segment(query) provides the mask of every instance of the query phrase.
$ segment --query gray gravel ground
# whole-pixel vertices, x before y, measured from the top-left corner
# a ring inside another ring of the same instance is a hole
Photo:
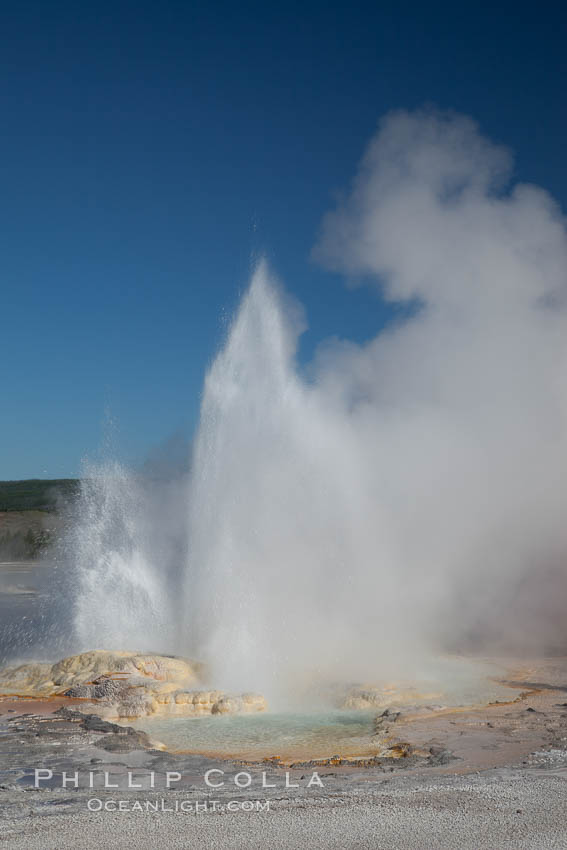
[[[567,850],[567,670],[555,658],[542,669],[545,685],[525,684],[531,690],[511,702],[401,724],[400,737],[418,748],[405,758],[345,764],[330,759],[320,766],[309,762],[289,769],[294,788],[286,788],[286,765],[271,762],[248,765],[241,762],[156,750],[137,732],[59,708],[49,715],[30,704],[26,713],[12,700],[4,703],[5,714],[0,719],[0,848],[55,850],[71,848],[140,848],[214,848],[220,850],[274,850],[371,848],[381,850]],[[206,786],[206,770],[219,768],[225,784],[214,790]],[[62,771],[69,774],[80,771],[79,789],[61,788]],[[52,770],[54,776],[35,790],[33,767]],[[166,771],[178,771],[179,785],[166,792]],[[237,776],[243,770],[251,775],[249,789],[238,788]],[[316,766],[324,784],[311,787],[307,780]],[[128,790],[129,773],[149,790]],[[116,790],[98,791],[105,773]],[[266,770],[272,785],[264,787],[261,776]],[[88,811],[93,804],[107,807],[102,812]],[[435,750],[449,757],[432,759]],[[91,773],[96,789],[88,789]],[[257,799],[262,810],[252,810]],[[117,811],[119,800],[125,810]]]
[[[378,850],[489,850],[546,850],[550,848],[567,848],[567,768],[553,769],[503,769],[465,776],[396,776],[376,789],[332,796],[271,799],[269,812],[227,812],[228,797],[221,800],[223,811],[203,813],[92,812],[87,811],[88,792],[2,791],[4,819],[0,829],[0,844],[15,850],[60,850],[90,848],[209,848],[234,850],[320,848],[325,850],[355,848]],[[182,792],[140,796],[140,800],[164,799],[169,808],[184,799]],[[129,806],[134,797],[118,793],[97,799],[115,800],[127,798]]]

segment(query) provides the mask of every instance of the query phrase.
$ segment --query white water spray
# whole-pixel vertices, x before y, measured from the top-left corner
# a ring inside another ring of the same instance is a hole
[[[190,562],[185,597],[189,602],[187,623],[192,636],[189,642],[212,666],[218,679],[233,688],[243,681],[247,687],[262,687],[269,693],[294,688],[314,676],[329,680],[341,668],[356,676],[368,639],[386,639],[391,616],[380,602],[386,592],[391,606],[398,601],[388,569],[380,569],[380,561],[387,557],[388,535],[384,512],[369,498],[367,472],[350,424],[315,388],[300,378],[295,361],[297,338],[303,326],[299,309],[287,301],[262,262],[255,273],[224,347],[207,375],[191,485],[189,534]]]

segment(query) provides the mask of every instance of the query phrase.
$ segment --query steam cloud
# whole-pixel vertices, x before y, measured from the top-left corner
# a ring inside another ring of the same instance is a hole
[[[297,340],[305,325],[301,309],[274,281],[264,263],[257,268],[223,348],[208,373],[188,486],[187,555],[180,570],[162,529],[159,547],[138,500],[123,493],[141,485],[114,472],[106,476],[120,497],[108,508],[106,526],[94,517],[106,486],[92,487],[79,536],[92,535],[80,550],[75,630],[85,646],[127,644],[197,655],[210,663],[220,686],[283,692],[313,679],[370,677],[418,666],[424,653],[441,647],[541,648],[564,640],[567,534],[565,516],[567,437],[567,312],[566,297],[567,239],[561,213],[547,192],[530,185],[509,186],[511,154],[482,137],[470,118],[425,111],[387,115],[363,158],[349,195],[325,218],[314,256],[320,262],[380,290],[388,301],[411,304],[410,317],[392,324],[367,345],[333,339],[320,347],[307,380],[295,363]],[[121,503],[139,518],[111,532]],[[124,565],[123,552],[136,552],[137,564]],[[121,605],[142,613],[119,617]],[[113,588],[112,605],[105,611],[104,598]]]

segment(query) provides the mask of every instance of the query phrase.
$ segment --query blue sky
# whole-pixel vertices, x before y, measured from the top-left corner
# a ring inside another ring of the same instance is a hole
[[[355,3],[198,3],[197,2],[3,3],[0,14],[1,220],[0,260],[2,385],[0,479],[76,476],[83,456],[94,454],[101,441],[108,412],[116,424],[120,455],[136,464],[174,432],[190,432],[196,422],[203,373],[222,338],[226,322],[248,280],[252,258],[264,252],[289,289],[306,305],[309,327],[300,354],[307,360],[320,340],[332,334],[360,340],[371,338],[390,317],[390,309],[369,289],[348,290],[345,280],[318,267],[308,259],[323,215],[349,183],[380,116],[391,109],[430,103],[473,115],[486,135],[515,149],[517,178],[543,185],[566,207],[565,15],[557,3],[522,9],[518,4]]]

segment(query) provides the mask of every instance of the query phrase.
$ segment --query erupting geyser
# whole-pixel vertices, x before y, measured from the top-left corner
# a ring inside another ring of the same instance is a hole
[[[305,325],[301,309],[273,280],[264,262],[258,265],[223,347],[207,374],[191,469],[185,488],[183,518],[172,522],[163,498],[178,505],[182,486],[156,493],[143,479],[114,465],[86,472],[79,523],[68,548],[77,570],[74,627],[80,648],[123,648],[175,652],[204,660],[219,686],[280,694],[339,679],[362,680],[401,669],[416,673],[430,650],[488,636],[492,642],[538,641],[542,645],[562,638],[567,529],[564,519],[567,445],[567,329],[566,290],[567,244],[564,223],[550,196],[534,186],[505,187],[510,155],[483,138],[468,118],[427,113],[397,113],[387,118],[366,153],[349,199],[326,219],[315,257],[327,264],[376,279],[386,300],[410,303],[413,309],[365,345],[335,340],[323,345],[305,373],[296,361],[297,340]]]

